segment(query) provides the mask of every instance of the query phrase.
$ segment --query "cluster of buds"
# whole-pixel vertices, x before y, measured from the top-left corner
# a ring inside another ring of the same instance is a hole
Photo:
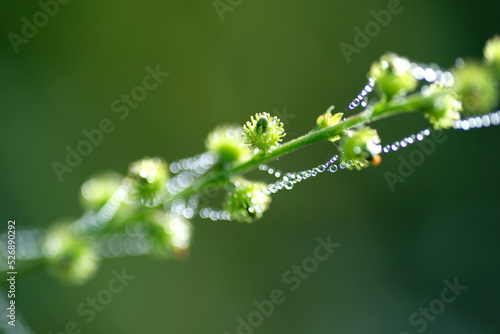
[[[248,181],[240,177],[232,181],[228,187],[228,190],[224,204],[224,209],[228,211],[231,215],[231,218],[241,222],[245,222],[250,223],[262,217],[263,212],[267,210],[271,201],[271,197],[264,192],[267,187],[265,183]]]
[[[243,128],[243,138],[245,143],[253,150],[257,149],[261,152],[266,152],[278,146],[284,136],[286,135],[283,124],[277,116],[272,116],[268,113],[264,112],[265,113],[258,113],[251,117],[251,120],[246,123]]]
[[[388,101],[397,96],[403,96],[415,90],[417,86],[418,82],[412,74],[410,70],[410,61],[393,53],[388,53],[384,55],[377,61],[372,64],[369,74],[368,73],[369,78],[373,78],[375,81],[375,87],[380,95]]]
[[[336,171],[337,165],[331,165],[333,158],[326,164],[305,172],[286,174],[283,179],[268,187],[265,183],[250,181],[237,176],[238,172],[293,148],[293,144],[279,151],[268,153],[280,145],[286,133],[279,118],[265,112],[256,114],[243,126],[225,125],[215,128],[208,136],[205,143],[211,159],[199,171],[194,166],[204,159],[188,159],[171,166],[172,173],[183,172],[171,180],[168,189],[169,176],[167,163],[158,158],[146,158],[132,163],[125,179],[114,173],[100,174],[82,184],[80,199],[87,212],[82,219],[70,224],[58,224],[47,232],[43,249],[50,271],[65,283],[82,284],[96,273],[100,260],[97,244],[103,255],[108,256],[103,246],[108,238],[123,237],[124,251],[109,251],[113,256],[148,254],[161,258],[187,258],[193,231],[188,220],[198,213],[204,218],[204,211],[211,210],[210,219],[229,219],[249,223],[261,218],[270,205],[273,187],[291,189],[294,183],[323,171],[329,166],[331,172]],[[408,94],[416,91],[419,84],[418,65],[393,53],[388,53],[372,64],[369,74],[370,88],[374,86],[379,95],[378,105],[368,104],[367,95],[372,89],[365,88],[356,100],[363,99],[362,106],[367,108],[364,112],[335,127],[343,119],[343,113],[332,114],[333,107],[318,117],[311,138],[305,136],[295,142],[302,144],[324,138],[328,132],[328,140],[338,145],[342,168],[358,169],[381,162],[380,154],[382,150],[380,137],[375,129],[360,125],[384,115],[388,111],[420,110],[436,130],[449,128],[463,115],[473,115],[489,112],[497,106],[499,99],[497,88],[500,77],[500,36],[494,36],[484,47],[484,62],[458,62],[451,74],[429,68],[431,75],[421,86],[421,93],[404,98]],[[199,209],[199,198],[194,194],[206,185],[226,185],[226,196],[222,203],[223,211],[216,211],[209,208]],[[191,177],[181,191],[171,185],[186,175]],[[214,172],[205,179],[196,179],[212,168]],[[136,241],[143,251],[135,252],[131,244]],[[269,173],[279,177],[271,168],[266,168]],[[314,137],[314,131],[325,130]]]
[[[341,161],[351,168],[354,167],[359,170],[363,167],[368,166],[368,162],[372,162],[374,165],[378,165],[381,161],[380,155],[381,151],[380,139],[376,130],[368,127],[364,127],[356,130],[346,130],[340,141]]]

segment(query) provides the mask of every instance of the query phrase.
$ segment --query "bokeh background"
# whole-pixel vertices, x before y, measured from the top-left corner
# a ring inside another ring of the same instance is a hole
[[[96,172],[108,170],[126,171],[128,163],[142,157],[157,155],[170,161],[203,152],[205,135],[218,123],[244,123],[254,112],[280,110],[296,116],[285,125],[289,140],[311,129],[317,116],[333,104],[343,111],[364,85],[370,64],[388,50],[419,60],[451,67],[457,57],[481,57],[484,42],[498,31],[498,1],[400,1],[404,9],[347,64],[338,44],[353,43],[355,26],[362,28],[373,19],[369,11],[387,8],[388,1],[244,1],[220,19],[211,1],[73,1],[61,6],[58,14],[15,54],[6,36],[10,31],[20,34],[23,16],[30,17],[41,9],[36,2],[3,0],[0,12],[0,114],[0,168],[2,221],[16,217],[19,228],[46,227],[62,217],[79,217],[78,191],[83,181]],[[396,172],[400,156],[407,158],[414,147],[386,156],[380,166],[358,172],[326,173],[273,196],[273,204],[262,220],[250,225],[233,222],[212,222],[194,219],[195,232],[190,259],[183,262],[161,262],[142,257],[106,260],[95,278],[82,287],[67,287],[42,271],[18,281],[17,308],[36,333],[60,333],[71,319],[81,324],[82,333],[236,333],[237,320],[255,310],[252,301],[266,299],[274,288],[285,290],[287,299],[254,333],[415,333],[417,328],[409,325],[408,316],[441,295],[444,279],[457,280],[469,288],[425,329],[426,333],[499,333],[498,315],[500,307],[498,256],[500,252],[498,151],[500,128],[447,132],[448,139],[392,193],[384,177],[384,171]],[[117,128],[60,183],[51,168],[52,161],[64,161],[66,144],[74,147],[83,137],[81,130],[96,128],[103,117],[112,118]],[[87,325],[75,312],[76,306],[108,285],[112,269],[124,268],[137,278]],[[111,102],[143,81],[146,67],[158,64],[171,75],[122,121],[110,109]],[[282,281],[281,274],[313,253],[317,237],[328,237],[343,245],[292,293]],[[298,171],[318,165],[336,153],[330,143],[318,143],[270,164],[284,171]],[[375,124],[386,144],[427,127],[422,115],[407,115]],[[271,180],[266,174],[253,173],[251,177]]]

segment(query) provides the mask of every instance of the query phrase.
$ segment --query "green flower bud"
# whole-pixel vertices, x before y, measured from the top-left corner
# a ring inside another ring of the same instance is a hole
[[[343,113],[337,113],[333,115],[331,114],[331,110],[335,109],[332,107],[329,109],[323,114],[318,117],[316,121],[317,125],[317,130],[319,130],[339,123],[343,116]],[[340,138],[340,136],[335,136],[331,138],[330,137],[329,141],[334,142],[338,141]]]
[[[500,35],[496,35],[488,40],[485,46],[483,51],[486,62],[489,66],[493,67],[496,72],[497,78],[500,78]]]
[[[241,222],[251,223],[256,220],[262,218],[263,212],[267,210],[271,201],[271,197],[264,192],[267,187],[265,183],[248,181],[242,178],[237,178],[230,186],[224,204],[224,210],[228,211],[231,215],[231,218]]]
[[[454,121],[460,119],[460,112],[462,109],[462,104],[457,98],[457,94],[453,91],[437,84],[434,84],[429,87],[429,95],[441,92],[445,94],[436,94],[431,107],[423,110],[424,116],[428,119],[435,129],[444,129],[451,128]]]
[[[274,116],[271,117],[269,113],[263,112],[265,113],[258,113],[251,117],[251,120],[244,125],[243,132],[243,137],[245,144],[249,145],[251,150],[258,149],[263,152],[266,152],[278,146],[284,136],[286,135],[283,124],[278,117]]]
[[[127,179],[127,183],[130,187],[130,198],[134,201],[141,203],[148,206],[158,206],[166,196],[166,183],[168,180],[167,164],[159,158],[146,158],[135,162],[130,165]]]
[[[242,127],[235,125],[223,125],[215,128],[208,136],[205,143],[208,150],[216,153],[221,163],[225,165],[237,162],[242,162],[248,160],[251,156],[251,152],[245,144],[244,144],[242,136]]]
[[[411,73],[410,68],[410,63],[408,59],[399,56],[393,53],[388,53],[383,55],[380,60],[373,63],[367,77],[375,79],[375,88],[384,96],[389,100],[396,96],[403,95],[412,92],[416,89],[418,82]]]
[[[179,215],[163,212],[165,211],[158,210],[152,214],[152,223],[150,226],[150,234],[153,246],[153,255],[159,258],[171,258],[172,256],[177,259],[185,259],[189,254],[189,250],[192,234],[192,225],[185,219]]]
[[[101,174],[94,176],[88,180],[82,185],[81,190],[80,201],[85,209],[99,209],[107,203],[118,189],[122,183],[123,178],[120,174],[112,172]]]
[[[455,82],[453,88],[462,102],[463,106],[463,112],[466,116],[478,114],[483,114],[491,111],[498,105],[498,97],[497,84],[490,70],[484,65],[480,63],[470,62],[452,70]]]
[[[363,167],[368,166],[368,161],[374,160],[380,162],[379,155],[381,151],[380,140],[376,130],[368,127],[364,127],[358,130],[346,130],[340,141],[341,161],[350,168],[354,167],[359,170]]]
[[[83,284],[95,275],[99,262],[99,256],[94,246],[87,240],[76,234],[71,225],[59,225],[54,228],[47,234],[44,249],[47,258],[49,271],[50,272],[64,282],[70,284]]]

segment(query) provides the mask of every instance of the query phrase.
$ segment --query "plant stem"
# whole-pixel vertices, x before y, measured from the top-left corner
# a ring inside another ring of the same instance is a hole
[[[435,97],[444,93],[439,93],[429,96],[424,96],[419,93],[414,93],[397,102],[376,104],[372,109],[368,108],[364,111],[343,121],[336,124],[319,130],[315,130],[281,145],[266,154],[258,154],[246,162],[236,165],[229,169],[212,173],[200,178],[199,182],[187,188],[176,196],[186,197],[202,191],[209,186],[220,185],[231,175],[242,174],[248,172],[261,164],[275,159],[303,147],[319,141],[327,140],[342,133],[346,129],[366,124],[401,113],[425,109],[430,106],[435,101]]]
[[[327,140],[333,137],[340,135],[344,130],[366,124],[402,113],[418,110],[425,110],[431,106],[436,97],[443,93],[438,93],[428,96],[424,96],[419,93],[415,93],[397,101],[388,103],[382,102],[377,103],[371,107],[366,108],[363,112],[348,118],[334,125],[318,130],[314,130],[304,135],[283,144],[265,154],[257,154],[247,161],[223,170],[214,171],[203,176],[195,183],[167,201],[168,202],[177,197],[181,197],[186,198],[192,195],[201,193],[209,187],[219,188],[224,186],[228,178],[233,175],[243,174],[266,162],[277,158],[303,147],[319,141]],[[41,262],[26,271],[35,271],[44,266],[46,262]],[[138,215],[137,219],[149,209],[145,208]],[[89,234],[99,235],[104,232],[101,230]],[[106,231],[109,232],[113,229],[106,226]]]

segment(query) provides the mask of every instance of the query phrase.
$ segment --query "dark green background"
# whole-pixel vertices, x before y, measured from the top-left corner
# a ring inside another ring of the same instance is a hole
[[[285,126],[290,139],[306,132],[314,125],[316,117],[334,103],[342,111],[363,86],[370,63],[389,50],[417,60],[451,67],[457,56],[481,57],[484,42],[498,31],[498,1],[402,1],[403,10],[348,65],[339,48],[341,42],[353,43],[355,25],[361,27],[371,20],[370,11],[387,8],[387,1],[244,1],[220,21],[211,1],[71,1],[16,54],[5,36],[10,31],[20,34],[22,16],[30,17],[41,8],[34,2],[3,0],[0,12],[0,124],[1,202],[2,219],[15,218],[23,228],[44,227],[61,218],[81,215],[77,199],[80,184],[95,172],[113,169],[124,173],[129,162],[148,155],[159,155],[170,161],[202,152],[205,135],[218,123],[244,123],[252,113],[285,108],[296,117]],[[379,167],[356,172],[326,173],[273,196],[273,204],[262,220],[252,225],[194,219],[195,232],[190,259],[184,262],[160,262],[144,258],[127,258],[104,261],[97,277],[82,287],[66,287],[42,271],[18,283],[18,306],[30,326],[39,333],[60,332],[68,320],[76,320],[86,333],[236,333],[237,316],[245,317],[254,309],[252,301],[266,299],[275,287],[286,291],[287,301],[254,333],[382,333],[417,332],[408,323],[408,316],[440,295],[444,280],[456,277],[469,288],[427,328],[426,333],[498,333],[499,291],[499,161],[500,127],[463,132],[447,131],[448,139],[392,193],[384,179],[384,171],[396,172],[400,156],[407,157],[415,147],[387,156]],[[95,128],[104,116],[115,120],[116,128],[61,184],[57,181],[50,163],[64,160],[66,144],[74,147],[83,138],[81,130]],[[317,238],[329,236],[343,246],[293,293],[280,281],[283,272],[312,254]],[[87,326],[75,313],[76,306],[108,285],[112,269],[124,268],[137,278]],[[140,83],[146,73],[144,67],[158,64],[171,75],[122,122],[110,110],[111,102]],[[325,161],[336,152],[330,143],[319,143],[272,163],[284,171],[303,170]],[[376,124],[385,144],[428,126],[421,115],[408,115]],[[256,172],[253,177],[267,177]]]

